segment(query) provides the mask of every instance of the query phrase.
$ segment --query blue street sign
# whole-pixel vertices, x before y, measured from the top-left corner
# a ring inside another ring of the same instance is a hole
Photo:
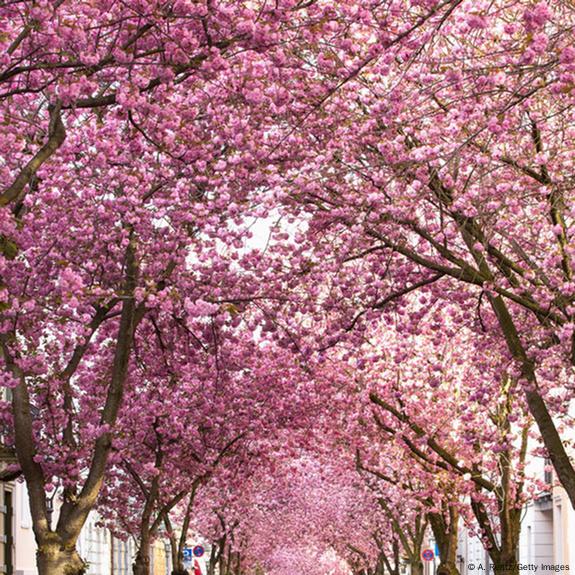
[[[196,557],[202,557],[204,554],[204,548],[200,545],[198,545],[193,548],[193,555]]]
[[[190,547],[185,547],[183,551],[183,560],[186,562],[191,562],[193,558],[193,549]]]

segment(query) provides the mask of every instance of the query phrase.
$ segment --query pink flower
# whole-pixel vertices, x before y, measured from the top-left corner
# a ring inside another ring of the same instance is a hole
[[[533,8],[526,10],[523,16],[526,29],[531,30],[541,27],[552,17],[552,13],[546,2],[538,2]]]
[[[560,55],[560,62],[563,64],[571,64],[575,59],[575,47],[571,46],[568,46],[564,49],[563,49]]]
[[[485,29],[487,26],[487,21],[485,17],[478,14],[471,14],[467,19],[467,23],[470,29]]]
[[[546,34],[542,33],[537,33],[534,37],[531,46],[532,50],[538,54],[542,54],[547,47],[549,40]]]

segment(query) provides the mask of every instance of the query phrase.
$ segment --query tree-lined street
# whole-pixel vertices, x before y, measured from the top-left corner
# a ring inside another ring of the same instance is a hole
[[[558,493],[575,509],[575,285],[574,272],[575,6],[567,0],[349,0],[26,0],[0,3],[0,352],[2,482],[25,482],[40,575],[94,574],[78,546],[91,516],[120,540],[134,543],[133,575],[154,575],[153,544],[167,542],[172,575],[194,572],[186,556],[191,539],[209,542],[206,570],[215,575],[423,575],[429,541],[436,545],[438,575],[462,575],[461,532],[476,535],[497,575],[519,575],[525,510]],[[12,531],[4,538],[6,557],[13,553]],[[553,553],[570,556],[554,535]]]

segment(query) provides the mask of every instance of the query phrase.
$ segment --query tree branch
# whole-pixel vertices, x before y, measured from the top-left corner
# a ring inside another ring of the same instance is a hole
[[[12,184],[0,194],[0,207],[5,206],[11,203],[20,203],[25,195],[24,190],[40,168],[59,148],[63,143],[66,137],[66,131],[61,116],[61,102],[56,103],[58,104],[50,106],[50,119],[47,142],[42,147],[20,172]]]

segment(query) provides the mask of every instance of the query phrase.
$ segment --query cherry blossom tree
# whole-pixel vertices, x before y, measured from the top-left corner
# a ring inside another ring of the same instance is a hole
[[[460,514],[467,525],[475,523],[483,534],[482,538],[498,573],[519,572],[516,563],[523,505],[536,495],[538,489],[550,489],[533,480],[526,471],[527,457],[537,454],[538,437],[531,432],[531,422],[521,396],[516,393],[517,382],[509,374],[512,359],[496,353],[477,355],[479,350],[492,348],[484,339],[463,330],[439,345],[420,337],[403,337],[394,344],[388,333],[387,346],[387,366],[375,367],[370,399],[374,407],[375,424],[391,444],[401,448],[413,465],[424,471],[419,477],[420,485],[413,489],[413,472],[410,479],[400,473],[409,466],[399,464],[401,457],[389,458],[400,472],[392,471],[389,466],[371,472],[376,478],[416,493],[419,500],[427,506],[427,516],[440,546],[448,546],[441,558],[448,572],[455,570],[455,547],[449,545],[457,535],[457,519]],[[473,362],[469,356],[477,357]]]
[[[134,571],[137,575],[149,573],[149,545],[165,526],[171,543],[175,575],[183,574],[183,553],[196,497],[216,473],[216,482],[229,490],[240,489],[238,475],[245,477],[253,466],[260,464],[278,433],[304,433],[317,403],[315,393],[306,385],[310,378],[293,360],[293,355],[276,348],[246,329],[236,332],[214,327],[213,318],[206,324],[187,325],[186,331],[178,329],[171,335],[157,327],[156,337],[161,349],[148,349],[150,342],[142,342],[136,353],[139,360],[146,363],[144,372],[146,379],[128,390],[125,408],[120,416],[111,460],[114,464],[100,498],[100,509],[119,533],[131,535],[139,542]],[[209,327],[209,338],[202,346],[199,339],[192,339],[187,331],[200,332],[202,327]],[[175,528],[181,533],[178,541]],[[270,373],[269,365],[277,370]]]
[[[245,301],[258,290],[236,279],[239,270],[230,253],[240,247],[250,209],[258,206],[247,202],[248,195],[262,186],[263,173],[255,169],[265,152],[256,148],[269,128],[268,108],[279,112],[293,97],[281,87],[285,80],[297,77],[299,68],[285,46],[313,40],[304,36],[308,7],[288,0],[273,7],[251,2],[198,3],[185,1],[122,3],[103,1],[81,3],[62,1],[9,3],[1,6],[0,135],[2,190],[0,194],[2,383],[12,391],[6,445],[13,448],[28,486],[40,573],[81,573],[84,567],[74,548],[78,535],[97,499],[106,473],[116,426],[128,382],[139,377],[135,348],[150,333],[154,314],[171,309],[181,319],[212,314],[228,300]],[[63,503],[56,525],[51,524],[45,497],[55,482],[63,487]],[[291,25],[301,17],[302,27]]]
[[[573,39],[573,8],[563,2],[491,2],[388,2],[365,6],[362,18],[366,50],[373,54],[348,82],[341,84],[301,126],[296,121],[289,154],[273,156],[283,173],[273,193],[300,223],[292,254],[293,273],[307,274],[318,287],[313,296],[327,314],[339,310],[339,325],[331,323],[328,345],[333,345],[386,314],[386,308],[413,291],[459,303],[464,311],[452,310],[455,325],[463,325],[473,305],[478,318],[496,317],[500,338],[514,359],[513,377],[518,381],[558,476],[575,506],[575,470],[560,431],[573,396],[572,233],[571,174]],[[328,82],[344,73],[346,56],[361,48],[329,47],[318,73]],[[428,327],[413,316],[404,318],[406,332],[417,332]],[[409,29],[410,33],[398,43],[393,42]]]
[[[294,571],[312,574],[319,573],[349,574],[349,567],[337,548],[348,550],[348,544],[352,540],[363,546],[363,537],[369,538],[369,532],[363,529],[370,516],[366,512],[365,500],[360,496],[371,497],[355,473],[352,458],[347,463],[342,459],[339,465],[316,459],[309,453],[301,452],[299,457],[278,461],[272,470],[266,465],[246,483],[241,497],[219,508],[217,512],[220,528],[227,527],[227,545],[232,545],[223,563],[223,573],[231,566],[231,573],[236,574],[234,561],[241,557],[241,564],[247,573],[257,573],[259,568],[268,573],[286,573]]]

